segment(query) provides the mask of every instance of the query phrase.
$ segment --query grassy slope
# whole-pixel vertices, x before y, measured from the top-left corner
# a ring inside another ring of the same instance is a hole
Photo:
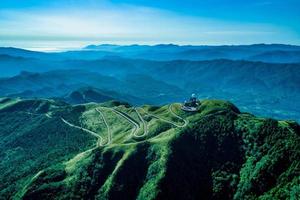
[[[46,168],[56,163],[68,160],[78,153],[94,145],[94,138],[81,131],[74,130],[64,124],[56,117],[49,118],[41,112],[45,109],[50,112],[57,106],[52,102],[44,100],[33,100],[19,101],[11,100],[11,102],[6,102],[6,105],[1,104],[0,115],[0,158],[0,169],[2,172],[0,176],[1,181],[0,186],[0,196],[5,199],[12,195],[17,191],[21,191],[24,186],[32,179],[33,175]],[[75,108],[65,108],[64,111],[67,116]],[[58,109],[57,112],[62,112]]]
[[[132,137],[132,124],[112,111],[101,106],[113,107],[129,116],[140,124],[138,135],[143,133],[143,127],[135,111],[127,105],[120,105],[116,102],[101,104],[90,104],[74,107],[63,105],[50,106],[45,112],[51,112],[52,119],[45,117],[43,113],[33,110],[41,114],[26,123],[35,134],[34,141],[41,138],[39,128],[47,127],[48,140],[43,143],[48,146],[45,151],[38,150],[39,156],[27,159],[32,165],[24,163],[30,169],[39,168],[28,172],[27,176],[16,182],[17,186],[8,187],[12,191],[18,191],[14,198],[33,199],[96,199],[224,199],[267,199],[271,197],[279,199],[299,197],[299,180],[300,162],[296,159],[300,156],[299,125],[293,122],[282,121],[278,122],[270,119],[261,119],[245,113],[241,114],[235,106],[226,101],[203,101],[198,114],[185,113],[179,109],[179,105],[175,104],[171,109],[177,114],[189,121],[188,126],[183,128],[176,127],[150,115],[150,113],[179,125],[183,125],[182,121],[170,113],[168,106],[158,107],[143,106],[144,110],[138,109],[148,125],[149,134],[143,138]],[[60,116],[77,125],[98,133],[107,141],[107,130],[103,121],[95,110],[97,108],[102,111],[110,127],[112,135],[112,144],[104,147],[94,148],[91,143],[96,143],[95,138],[74,128],[67,127],[58,120]],[[66,141],[62,133],[73,134],[73,138],[68,138],[68,146],[58,145],[61,141]],[[23,154],[15,153],[16,158],[25,159],[28,153],[26,150]],[[10,112],[12,120],[21,115],[20,111]],[[7,116],[7,111],[13,110],[3,107],[0,112]],[[13,129],[12,136],[22,134],[18,129]],[[7,187],[1,186],[1,192],[10,195],[13,193],[7,193]],[[56,132],[57,137],[50,141],[49,137]],[[49,159],[48,155],[51,151],[56,157]],[[13,184],[14,180],[6,180],[6,184]],[[13,122],[15,126],[20,126],[20,122]],[[3,131],[12,132],[4,126]],[[39,146],[36,142],[29,147]],[[8,162],[4,162],[2,166],[7,166]],[[65,152],[58,156],[57,152]],[[0,121],[7,120],[4,116]],[[51,144],[54,139],[57,144]],[[1,145],[7,147],[6,142]],[[40,159],[46,163],[39,163]],[[9,173],[9,168],[5,169]]]

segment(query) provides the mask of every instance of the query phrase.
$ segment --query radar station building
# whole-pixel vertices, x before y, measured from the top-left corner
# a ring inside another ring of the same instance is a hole
[[[184,102],[181,108],[183,110],[189,112],[194,112],[198,111],[198,106],[200,105],[200,101],[197,98],[195,94],[192,94],[189,100]]]

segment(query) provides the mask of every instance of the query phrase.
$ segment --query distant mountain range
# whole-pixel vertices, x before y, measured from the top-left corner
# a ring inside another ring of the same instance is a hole
[[[80,50],[55,53],[45,53],[13,48],[0,48],[0,55],[8,55],[18,57],[31,58],[47,60],[95,60],[109,58],[121,58],[140,59],[164,61],[175,60],[192,60],[196,61],[207,60],[222,59],[239,60],[258,61],[276,63],[296,63],[300,62],[300,46],[276,44],[272,44],[268,45],[264,44],[249,45],[215,46],[192,46],[164,45],[156,45],[152,46],[144,45],[132,45],[126,46],[112,45],[106,44],[108,45],[90,45]]]
[[[99,55],[104,55],[104,51],[108,53],[104,56],[116,56],[135,59],[167,60],[193,60],[198,61],[202,60],[225,59],[238,60],[259,61],[277,63],[294,63],[300,62],[300,46],[273,44],[268,45],[264,44],[246,45],[240,45],[208,46],[180,46],[171,44],[169,45],[156,45],[152,46],[142,45],[131,45],[127,46],[109,45],[91,45],[84,48],[84,50],[93,51],[98,51]]]
[[[86,95],[90,100],[94,99],[94,101],[98,102],[96,97],[90,97],[91,93],[105,93],[106,99],[114,97],[119,100],[128,101],[133,104],[144,104],[142,103],[159,104],[175,100],[181,100],[182,96],[186,96],[186,92],[178,87],[152,78],[148,76],[140,74],[128,74],[122,80],[115,77],[100,75],[102,74],[81,70],[59,70],[42,73],[23,72],[19,75],[9,78],[0,79],[0,96],[22,97],[24,98],[37,97],[41,98],[42,97],[48,98],[52,97],[57,98],[64,98],[69,94],[79,90],[81,95],[87,92],[90,95]],[[69,96],[66,100],[71,102],[78,103],[86,102],[87,99],[83,100],[82,101],[73,97]]]
[[[67,95],[61,98],[61,100],[72,104],[78,104],[95,102],[96,103],[103,103],[103,102],[116,100],[120,101],[133,103],[137,104],[141,104],[144,100],[127,94],[121,94],[113,91],[101,90],[96,88],[90,87],[85,87],[73,91]]]
[[[128,60],[140,60],[137,62],[142,62],[142,60],[163,61],[183,60],[190,61],[205,61],[222,59],[233,60],[239,60],[272,63],[300,63],[300,46],[274,44],[272,45],[259,44],[255,45],[225,46],[189,46],[167,45],[158,45],[154,46],[140,45],[121,46],[115,45],[91,45],[84,48],[82,50],[52,53],[37,52],[14,48],[0,48],[0,68],[1,72],[0,77],[10,76],[15,75],[24,70],[28,71],[39,72],[47,71],[57,69],[85,69],[92,70],[99,67],[105,68],[106,61],[110,62],[115,61],[118,68],[124,70],[128,69],[134,71],[132,62],[128,62]],[[113,74],[116,74],[115,68],[110,65],[108,71]],[[122,68],[118,67],[120,63],[122,59]]]
[[[196,93],[202,98],[216,98],[229,99],[245,110],[259,115],[300,120],[300,107],[293,104],[300,101],[300,68],[299,57],[300,47],[298,46],[276,44],[272,45],[257,44],[257,45],[223,46],[194,46],[160,45],[153,46],[141,45],[120,46],[116,45],[94,45],[88,46],[81,50],[56,53],[44,53],[12,48],[0,48],[0,96],[5,96],[31,98],[64,98],[71,94],[84,88],[92,88],[96,91],[101,91],[99,98],[75,99],[69,98],[69,102],[76,103],[84,103],[89,100],[98,102],[101,96],[109,97],[127,101],[133,105],[148,104],[162,104],[177,101],[183,101],[192,93]],[[116,95],[111,95],[113,91]],[[125,96],[131,97],[126,99]]]
[[[0,48],[0,199],[22,199],[26,200],[39,199],[172,199],[215,199],[219,200],[262,199],[299,199],[300,133],[300,105],[300,73],[299,46],[285,45],[197,46],[179,46],[170,44],[153,46],[139,45],[124,46],[112,45],[92,45],[80,50],[55,53],[44,53],[12,48]],[[198,106],[195,112],[187,112],[181,109],[183,101],[188,100],[192,93],[196,93]]]

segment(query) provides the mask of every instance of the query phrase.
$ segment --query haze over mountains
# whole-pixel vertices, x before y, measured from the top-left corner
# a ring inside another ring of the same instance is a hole
[[[245,111],[253,112],[258,115],[281,118],[300,119],[300,109],[294,102],[300,102],[300,63],[300,46],[274,44],[270,45],[261,44],[234,46],[181,46],[169,44],[152,46],[140,45],[121,46],[117,45],[90,45],[80,50],[74,51],[52,53],[36,52],[13,48],[0,48],[0,68],[1,74],[0,83],[0,95],[5,96],[30,98],[35,97],[55,98],[64,99],[75,91],[90,88],[100,93],[105,97],[112,97],[104,92],[115,92],[113,96],[120,100],[127,100],[132,104],[138,105],[145,104],[161,104],[185,100],[191,93],[195,93],[202,98],[219,98],[233,101]],[[102,101],[99,94],[98,99],[86,97],[92,101]],[[68,99],[73,103],[87,100],[73,100]]]
[[[96,50],[101,53],[105,56],[117,56],[129,58],[140,59],[167,60],[195,60],[197,61],[202,60],[225,59],[238,60],[261,61],[267,62],[282,63],[289,63],[300,62],[299,56],[300,54],[300,47],[298,46],[274,44],[272,45],[259,44],[251,45],[237,45],[229,46],[231,45],[217,46],[181,46],[171,44],[167,45],[145,46],[135,45],[129,46],[107,45],[91,45],[84,48],[86,50]],[[108,55],[104,55],[106,51]]]
[[[249,1],[207,0],[165,0],[161,1],[145,0],[1,0],[0,7],[0,200],[300,200],[300,22],[300,0],[253,0]]]
[[[198,61],[203,60],[223,59],[240,60],[259,61],[277,63],[291,63],[300,62],[299,56],[300,52],[300,46],[276,44],[272,44],[268,45],[264,44],[246,45],[240,45],[208,46],[190,46],[192,45],[181,46],[170,44],[164,44],[151,46],[145,45],[130,45],[126,46],[105,44],[103,45],[90,45],[78,50],[56,53],[47,53],[37,52],[13,48],[0,48],[0,55],[8,55],[17,57],[41,59],[58,60],[72,59],[81,60],[96,60],[105,58],[116,57],[135,59],[157,60],[161,61],[178,60],[194,60]]]
[[[50,53],[30,51],[12,48],[0,48],[0,109],[0,169],[1,173],[0,199],[56,199],[139,199],[143,200],[166,199],[236,199],[297,199],[299,195],[299,146],[300,126],[295,121],[300,122],[300,74],[299,46],[286,45],[214,46],[183,46],[169,45],[143,46],[93,45],[77,51]],[[179,103],[187,100],[192,93],[196,93],[200,103],[196,112],[184,112]]]

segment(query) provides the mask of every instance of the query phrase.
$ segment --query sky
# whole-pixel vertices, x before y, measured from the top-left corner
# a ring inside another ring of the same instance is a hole
[[[0,7],[0,46],[10,46],[37,50],[52,51],[64,49],[75,49],[91,44],[166,44],[170,43],[184,45],[230,45],[264,43],[279,43],[300,45],[300,0],[186,0],[65,0],[1,0]]]

